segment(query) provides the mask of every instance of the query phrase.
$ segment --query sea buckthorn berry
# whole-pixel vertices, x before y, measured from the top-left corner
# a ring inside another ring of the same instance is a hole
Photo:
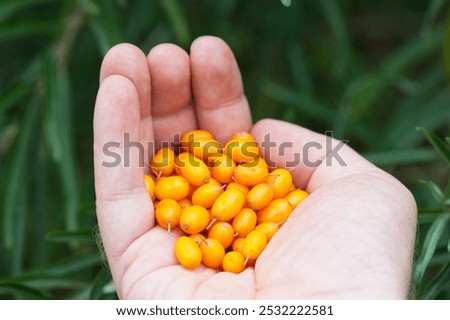
[[[153,201],[155,190],[155,183],[152,177],[148,175],[144,175],[144,177],[145,187],[148,193],[152,199]]]
[[[215,239],[219,241],[225,249],[229,247],[233,241],[235,232],[233,228],[229,223],[220,221],[222,222],[220,222],[215,223],[212,227],[210,227],[208,234],[208,238]]]
[[[206,239],[206,238],[203,234],[199,233],[195,234],[193,234],[189,236],[192,239],[200,246],[201,242],[205,241]]]
[[[207,183],[197,188],[192,195],[192,199],[191,197],[192,204],[201,206],[208,209],[209,208],[213,205],[218,196],[223,192],[223,188],[220,186],[214,183]]]
[[[241,253],[245,256],[247,261],[250,259],[255,259],[259,256],[266,246],[267,242],[266,236],[261,232],[256,230],[252,230],[244,239],[244,240]]]
[[[194,205],[184,209],[181,214],[179,223],[180,227],[185,233],[190,234],[194,234],[202,232],[208,225],[210,221],[209,213],[206,209],[200,206]]]
[[[299,189],[292,191],[284,198],[287,200],[288,200],[292,207],[295,208],[308,197],[308,193],[306,191]]]
[[[227,272],[231,272],[237,274],[241,273],[245,268],[245,257],[239,252],[235,251],[231,251],[227,253],[226,253],[224,257],[223,256],[222,266],[223,270]]]
[[[195,186],[200,186],[208,182],[210,178],[210,172],[208,168],[204,162],[190,153],[184,152],[178,155],[175,159],[175,166],[178,170],[178,174],[182,176],[191,184]]]
[[[189,147],[189,144],[195,139],[214,139],[213,135],[208,131],[199,129],[195,130],[192,130],[188,131],[183,134],[182,135],[180,139],[180,145],[181,147],[186,149],[186,151]]]
[[[178,203],[180,206],[182,210],[188,207],[192,206],[192,201],[187,198],[185,198],[180,200],[179,199]]]
[[[258,219],[258,224],[260,224],[269,221],[277,223],[281,223],[285,221],[289,216],[293,209],[293,208],[287,199],[281,198],[283,199],[276,199],[272,201],[264,208],[258,211],[257,215]]]
[[[255,141],[254,137],[248,132],[242,131],[243,132],[239,132],[233,135],[231,139],[239,139],[249,141]]]
[[[161,200],[170,198],[178,201],[184,198],[188,195],[189,191],[189,185],[188,181],[184,178],[180,176],[169,176],[171,177],[166,177],[158,179],[155,186],[155,194],[157,198]]]
[[[193,154],[198,158],[207,161],[211,157],[216,156],[222,154],[222,145],[216,140],[203,138],[199,139],[195,138],[189,143],[189,152]]]
[[[157,204],[155,211],[155,216],[157,221],[159,225],[169,231],[177,226],[179,222],[182,210],[178,202],[172,199],[163,199]]]
[[[227,185],[226,190],[236,189],[241,191],[244,195],[247,195],[249,191],[249,188],[246,186],[237,182],[232,182]]]
[[[259,156],[259,152],[257,143],[255,141],[237,138],[233,138],[227,142],[224,148],[224,153],[231,157],[234,162],[238,164],[244,162],[248,162],[252,161]]]
[[[221,155],[217,155],[209,157],[209,160],[211,176],[219,182],[222,183],[230,183],[234,180],[232,179],[236,166],[234,162],[233,162],[231,158],[224,154],[219,154]]]
[[[245,202],[245,198],[244,194],[240,191],[235,189],[230,189],[232,190],[227,190],[220,194],[214,203],[212,207],[211,213],[214,218],[220,221],[227,221],[232,219],[242,208]]]
[[[222,188],[223,188],[225,187],[221,184],[223,183],[221,183],[215,179],[211,177],[209,180],[209,183],[212,183],[217,185],[221,187]]]
[[[202,254],[200,249],[196,242],[192,239],[186,236],[182,236],[178,238],[175,244],[175,254],[177,259],[185,268],[190,269],[194,269],[199,266],[202,260]]]
[[[273,236],[279,229],[280,228],[280,224],[273,222],[268,221],[257,225],[254,230],[256,230],[262,232],[266,237],[267,238],[267,242],[269,242]]]
[[[288,194],[291,187],[293,181],[291,173],[287,169],[279,168],[281,169],[276,169],[271,172],[267,178],[266,183],[270,185],[274,189],[274,194],[273,198],[275,199],[284,198]]]
[[[261,183],[254,186],[249,192],[246,197],[246,200],[249,207],[254,210],[259,210],[263,208],[269,204],[273,199],[274,191],[272,187],[266,183]]]
[[[200,248],[202,256],[202,261],[204,265],[210,268],[219,268],[222,264],[223,259],[225,255],[225,251],[222,245],[218,240],[209,238],[200,243]]]
[[[257,220],[257,216],[254,210],[253,210],[249,208],[244,208],[233,218],[232,225],[233,229],[235,233],[235,236],[240,237],[244,237],[251,231],[255,228]]]
[[[175,155],[173,150],[169,148],[165,147],[159,150],[154,156],[150,162],[150,167],[153,173],[157,176],[170,176],[174,170],[174,163]]]
[[[267,164],[263,159],[259,157],[250,162],[244,163],[237,166],[234,173],[234,177],[236,181],[247,186],[252,187],[260,183],[265,182],[269,174],[269,170]]]
[[[235,251],[241,252],[242,251],[242,247],[244,240],[244,238],[235,238],[235,239],[232,244],[232,250]]]
[[[290,188],[289,192],[295,191],[297,188],[294,183],[292,183]]]

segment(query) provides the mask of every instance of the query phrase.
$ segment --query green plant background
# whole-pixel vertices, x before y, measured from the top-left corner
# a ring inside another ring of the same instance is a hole
[[[242,71],[244,84],[255,121],[264,117],[283,119],[321,132],[333,130],[335,137],[349,140],[351,145],[369,159],[398,178],[412,190],[420,207],[416,260],[411,294],[414,299],[450,299],[450,188],[448,184],[450,156],[448,135],[450,126],[450,86],[447,78],[450,65],[450,47],[449,0],[298,0],[228,1],[210,0],[115,0],[1,0],[0,5],[0,298],[101,299],[116,298],[110,277],[97,246],[92,157],[92,116],[102,57],[110,47],[121,42],[131,42],[146,52],[159,43],[173,42],[188,50],[192,40],[201,35],[210,34],[222,37],[232,47]]]

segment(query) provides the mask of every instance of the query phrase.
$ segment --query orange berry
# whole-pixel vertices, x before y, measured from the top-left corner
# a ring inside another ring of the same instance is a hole
[[[208,209],[209,208],[213,205],[218,196],[223,192],[223,188],[220,186],[214,183],[207,183],[197,188],[192,195],[192,204],[197,205],[203,206],[203,207]]]
[[[239,139],[249,141],[255,141],[254,137],[248,132],[242,131],[243,132],[239,132],[233,135],[231,139]]]
[[[180,200],[179,199],[178,203],[180,206],[182,210],[188,207],[192,206],[192,202],[188,198],[184,198]]]
[[[280,226],[278,223],[268,221],[257,225],[254,230],[257,230],[261,232],[266,236],[267,240],[267,242],[269,242],[275,233],[279,230]]]
[[[229,247],[233,241],[235,232],[233,228],[229,223],[225,222],[217,222],[209,229],[208,236],[210,238],[218,240],[222,245],[225,249]]]
[[[155,186],[155,194],[157,198],[161,200],[169,198],[178,201],[184,198],[188,195],[189,191],[189,185],[188,181],[184,178],[180,176],[171,176],[169,177],[165,177],[162,179],[158,179]]]
[[[244,241],[242,247],[242,251],[241,253],[245,256],[247,260],[250,259],[255,259],[259,256],[266,246],[267,242],[266,236],[261,232],[257,230],[252,230],[244,239]]]
[[[249,191],[249,188],[246,186],[240,183],[236,182],[232,182],[227,185],[226,190],[236,189],[240,191],[245,195],[247,195]]]
[[[308,197],[308,193],[305,191],[300,189],[296,189],[288,194],[285,198],[287,200],[288,200],[292,207],[295,208]]]
[[[292,183],[290,188],[289,191],[290,192],[295,191],[297,188],[294,183]]]
[[[244,237],[251,231],[255,228],[257,220],[257,216],[254,210],[253,210],[249,208],[244,208],[233,218],[232,225],[233,229],[235,233],[238,237]]]
[[[180,146],[184,148],[189,148],[189,144],[195,139],[214,139],[213,135],[208,131],[199,129],[195,129],[197,130],[192,130],[188,131],[183,134],[182,135],[180,139]]]
[[[175,166],[178,170],[178,174],[182,176],[191,184],[195,186],[200,186],[208,182],[210,178],[210,172],[208,168],[204,162],[190,153],[184,152],[178,155],[175,159]]]
[[[258,144],[254,141],[243,139],[237,138],[233,138],[227,142],[224,149],[224,153],[231,157],[234,162],[237,163],[248,162],[252,161],[259,156]]]
[[[263,208],[269,204],[273,200],[274,191],[272,187],[266,183],[261,183],[254,186],[249,192],[246,197],[246,200],[249,207],[254,210],[259,210]]]
[[[194,205],[184,209],[181,214],[179,223],[180,227],[185,233],[190,234],[194,234],[202,232],[208,225],[210,221],[208,210],[198,205]]]
[[[232,179],[236,166],[234,162],[233,162],[231,158],[224,154],[218,154],[220,155],[215,155],[209,158],[211,176],[219,182],[222,183],[230,183],[233,181]]]
[[[288,200],[283,198],[281,199],[276,199],[272,201],[264,208],[258,211],[257,215],[258,219],[258,224],[269,221],[277,223],[281,223],[285,221],[289,216],[293,209],[291,205]]]
[[[182,210],[178,202],[172,199],[163,199],[157,204],[155,211],[155,216],[157,221],[159,225],[169,231],[177,226],[179,222]]]
[[[202,256],[202,261],[204,265],[210,268],[219,268],[222,264],[223,259],[225,255],[225,251],[222,245],[218,240],[209,238],[200,243],[200,248]]]
[[[242,247],[244,240],[244,238],[237,238],[233,241],[232,246],[232,250],[235,251],[241,252],[242,251]]]
[[[185,268],[190,269],[195,269],[201,263],[202,259],[202,254],[200,249],[196,242],[192,239],[186,236],[182,236],[177,239],[175,246],[175,254],[177,259]]]
[[[165,147],[159,150],[154,156],[150,162],[150,166],[153,173],[158,176],[170,176],[174,170],[174,163],[175,155],[173,150],[169,148]]]
[[[237,166],[234,173],[234,178],[237,180],[235,181],[251,187],[261,183],[265,182],[269,174],[269,170],[267,164],[263,159],[259,157],[250,162],[244,163]]]
[[[292,175],[288,170],[282,168],[280,169],[276,169],[271,172],[267,178],[266,183],[270,185],[273,188],[274,192],[273,198],[275,199],[284,198],[288,194],[290,189],[293,182]]]
[[[245,198],[244,194],[240,191],[235,189],[230,189],[232,190],[227,190],[220,194],[214,203],[212,207],[211,213],[214,218],[220,221],[227,221],[232,219],[242,208],[245,202]]]
[[[213,157],[222,154],[222,145],[216,140],[205,138],[194,138],[189,145],[189,152],[195,155],[196,157],[205,161],[208,161],[209,157]]]
[[[152,199],[153,201],[155,190],[155,183],[153,179],[150,175],[144,175],[144,177],[145,187],[148,193]]]
[[[223,270],[227,272],[230,272],[238,274],[242,272],[245,268],[245,257],[239,252],[235,251],[231,251],[227,253],[226,253],[224,257],[223,256],[222,266]]]
[[[193,234],[189,236],[192,239],[200,246],[201,242],[205,241],[206,239],[206,238],[203,234],[199,233],[195,234]]]

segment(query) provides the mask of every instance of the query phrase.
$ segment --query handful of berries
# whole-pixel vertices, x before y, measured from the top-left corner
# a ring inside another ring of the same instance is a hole
[[[170,230],[179,227],[185,234],[177,239],[174,250],[179,263],[189,269],[194,269],[202,263],[207,267],[240,274],[246,267],[255,265],[256,260],[273,236],[287,219],[293,210],[308,196],[307,192],[296,187],[291,174],[287,169],[281,168],[271,170],[264,159],[259,156],[258,145],[250,134],[246,132],[237,133],[223,147],[207,130],[193,130],[182,134],[180,141],[181,151],[177,156],[171,148],[163,148],[158,151],[150,162],[151,171],[157,178],[145,174],[145,185],[154,204],[156,220],[161,227]]]

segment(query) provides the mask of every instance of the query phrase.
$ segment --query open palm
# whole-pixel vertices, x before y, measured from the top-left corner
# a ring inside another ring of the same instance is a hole
[[[163,44],[152,49],[148,56],[132,45],[122,44],[110,49],[103,62],[94,118],[94,134],[95,180],[98,220],[102,239],[119,297],[131,299],[202,298],[242,299],[355,298],[407,298],[412,265],[416,220],[415,202],[408,190],[393,177],[372,165],[349,147],[333,139],[333,144],[345,164],[330,158],[330,148],[326,148],[326,137],[295,125],[275,120],[262,120],[253,126],[238,67],[232,52],[222,40],[214,37],[201,37],[192,44],[190,55],[175,45]],[[239,275],[226,272],[218,272],[201,266],[194,271],[186,270],[177,263],[173,250],[174,242],[179,235],[176,231],[169,233],[155,225],[153,206],[144,186],[143,176],[146,169],[141,160],[146,164],[154,146],[159,147],[163,141],[171,141],[176,133],[180,133],[196,128],[210,130],[220,142],[225,142],[236,131],[249,131],[260,143],[268,133],[277,147],[283,142],[293,143],[282,155],[276,147],[260,151],[278,166],[283,166],[303,150],[308,143],[315,142],[317,147],[309,149],[307,161],[303,160],[290,169],[297,185],[311,193],[310,197],[299,206],[267,246],[254,267],[248,268]],[[113,150],[121,156],[121,163],[113,167],[104,165],[112,160],[105,148],[108,142],[120,142],[120,147]],[[144,158],[140,159],[139,147],[124,148],[124,141],[139,142],[144,146]],[[306,164],[317,161],[320,165],[312,166]]]

